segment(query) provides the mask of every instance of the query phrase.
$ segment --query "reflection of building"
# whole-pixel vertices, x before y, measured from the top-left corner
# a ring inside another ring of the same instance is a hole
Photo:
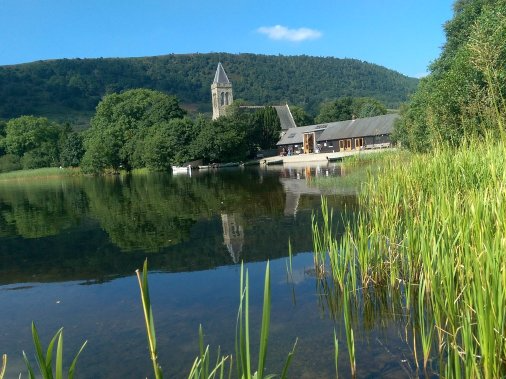
[[[244,241],[244,232],[243,228],[241,224],[241,216],[236,213],[231,214],[221,214],[222,221],[224,245],[225,244],[231,256],[234,263],[238,263],[242,249]]]
[[[356,194],[356,188],[352,187],[344,187],[323,189],[310,184],[312,176],[329,176],[329,172],[334,176],[342,176],[342,166],[326,167],[314,167],[292,165],[284,168],[284,177],[280,177],[279,180],[283,187],[286,196],[284,212],[284,216],[295,216],[299,207],[299,202],[302,195],[317,196],[334,194],[345,195],[351,195]]]

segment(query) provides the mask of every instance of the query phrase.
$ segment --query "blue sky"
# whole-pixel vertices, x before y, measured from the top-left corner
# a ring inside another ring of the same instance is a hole
[[[190,0],[0,0],[0,65],[15,64],[39,60],[63,58],[130,57],[160,55],[174,53],[215,52],[326,56],[357,59],[381,65],[410,76],[421,76],[426,72],[428,64],[439,56],[440,49],[444,42],[443,23],[452,17],[452,0],[314,0],[310,1],[224,0],[218,1]]]

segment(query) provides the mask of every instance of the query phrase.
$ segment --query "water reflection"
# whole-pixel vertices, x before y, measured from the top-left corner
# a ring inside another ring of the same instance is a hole
[[[269,342],[269,369],[280,373],[287,351],[297,336],[299,340],[290,378],[334,377],[332,331],[337,329],[340,347],[340,376],[348,375],[345,338],[342,331],[342,293],[307,271],[313,263],[312,251],[311,216],[319,213],[321,194],[325,194],[341,229],[343,210],[356,208],[355,188],[351,185],[340,185],[336,191],[318,185],[318,179],[335,176],[344,179],[353,175],[336,166],[274,167],[194,173],[192,177],[160,175],[96,178],[79,178],[26,185],[0,184],[0,303],[9,311],[0,314],[0,339],[9,356],[9,378],[24,366],[19,351],[31,349],[30,320],[36,320],[45,340],[62,324],[67,329],[66,346],[74,352],[85,338],[89,343],[79,362],[80,377],[147,377],[150,371],[136,281],[132,274],[148,255],[151,268],[159,273],[150,273],[150,286],[155,310],[161,362],[171,377],[185,377],[198,351],[197,326],[203,322],[207,342],[214,347],[221,346],[224,353],[233,353],[238,300],[239,270],[235,263],[245,260],[250,274],[252,312],[261,309],[265,260],[270,258],[272,273],[272,303],[271,338]],[[360,293],[352,314],[357,336],[356,347],[360,377],[403,377],[408,370],[400,362],[413,362],[405,343],[399,344],[398,325],[405,324],[399,302],[391,293]],[[292,284],[286,284],[286,259],[276,259],[287,256],[289,240],[294,251]],[[254,312],[252,327],[256,327],[260,316]]]
[[[173,176],[162,174],[92,178],[72,178],[23,183],[0,183],[0,283],[70,280],[102,281],[131,273],[146,255],[150,254],[150,265],[153,269],[165,271],[190,271],[237,263],[241,260],[256,261],[286,256],[289,239],[299,252],[311,250],[311,212],[319,207],[321,194],[331,193],[311,186],[310,180],[315,176],[340,174],[336,165],[324,168],[305,166],[224,170],[216,172],[198,172],[191,176]],[[355,195],[344,193],[329,199],[330,204],[338,209],[355,205]]]
[[[224,243],[234,263],[238,263],[240,260],[240,254],[241,254],[244,241],[244,232],[242,224],[242,220],[240,214],[236,213],[232,214],[222,214],[221,216],[223,228],[223,235]]]

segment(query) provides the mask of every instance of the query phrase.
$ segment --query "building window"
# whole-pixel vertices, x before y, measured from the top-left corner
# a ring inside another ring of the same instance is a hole
[[[222,92],[220,94],[220,106],[226,105],[225,104],[225,94],[226,93]]]
[[[355,149],[361,149],[364,145],[364,138],[356,138],[355,141]]]
[[[345,141],[343,140],[339,140],[339,150],[342,151],[345,149]]]
[[[347,139],[346,141],[346,145],[345,149],[347,150],[351,150],[352,146],[352,141],[351,139]]]

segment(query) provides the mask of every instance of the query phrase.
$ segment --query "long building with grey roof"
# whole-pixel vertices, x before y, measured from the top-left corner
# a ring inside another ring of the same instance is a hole
[[[291,128],[286,131],[277,144],[278,148],[282,152],[298,154],[300,153],[329,152],[349,151],[353,150],[379,148],[390,146],[391,142],[390,136],[393,132],[395,120],[399,118],[398,114],[389,114],[379,116],[307,126]]]

